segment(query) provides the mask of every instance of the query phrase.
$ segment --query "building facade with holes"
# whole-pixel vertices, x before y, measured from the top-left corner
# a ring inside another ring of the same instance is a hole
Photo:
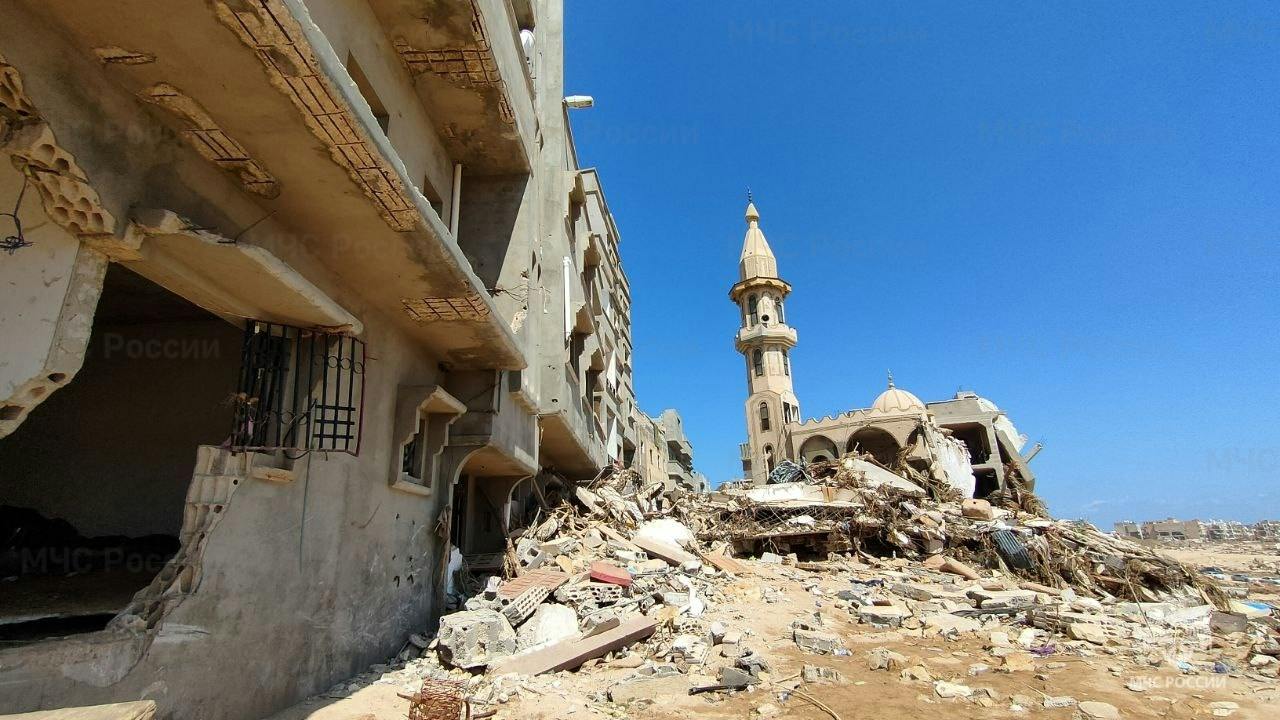
[[[263,717],[391,655],[450,605],[451,568],[470,561],[479,573],[505,547],[505,533],[567,481],[590,477],[634,448],[630,290],[617,253],[620,239],[595,170],[578,168],[563,92],[562,6],[559,0],[477,0],[432,4],[430,17],[394,0],[227,0],[114,3],[14,0],[0,25],[0,212],[0,280],[0,519],[4,586],[0,607],[0,713],[151,698],[169,718]]]
[[[745,407],[748,441],[739,445],[744,477],[753,484],[763,484],[781,460],[809,462],[834,460],[852,451],[867,454],[886,467],[893,468],[905,464],[926,472],[934,472],[969,495],[983,496],[1005,487],[1008,476],[1015,471],[1033,489],[1036,478],[1027,464],[1041,446],[1024,451],[1027,440],[994,403],[971,392],[959,392],[953,399],[926,404],[913,394],[895,386],[891,375],[887,387],[869,406],[830,417],[804,419],[793,386],[791,351],[798,343],[798,333],[787,322],[784,303],[793,288],[779,274],[776,258],[760,225],[760,213],[749,200],[745,215],[747,226],[739,261],[739,281],[730,289],[730,298],[738,308],[740,325],[734,346],[744,357],[748,391]]]

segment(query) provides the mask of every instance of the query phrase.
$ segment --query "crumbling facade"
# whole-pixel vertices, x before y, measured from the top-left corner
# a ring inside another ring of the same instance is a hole
[[[559,0],[433,2],[429,16],[385,0],[288,0],[116,3],[7,2],[0,27],[0,198],[5,253],[0,254],[0,512],[6,592],[0,603],[0,713],[151,697],[166,717],[261,717],[397,651],[407,634],[444,610],[452,568],[492,557],[546,486],[592,476],[634,447],[629,287],[618,256],[619,235],[595,170],[579,169],[563,100],[562,6]]]
[[[710,486],[705,476],[693,468],[693,448],[684,431],[683,420],[676,409],[666,409],[658,417],[650,417],[636,409],[633,418],[635,429],[636,447],[627,463],[628,467],[634,469],[645,484],[661,482],[667,492],[679,489],[692,492],[706,492]]]
[[[730,299],[739,307],[741,325],[734,344],[746,361],[748,393],[745,410],[749,440],[740,446],[744,477],[756,485],[764,484],[781,461],[816,462],[835,459],[854,451],[868,455],[885,468],[906,464],[956,487],[966,495],[983,497],[1006,487],[1008,477],[1016,473],[1025,488],[1034,489],[1035,478],[1027,464],[1040,446],[1024,451],[1027,440],[995,404],[970,392],[959,392],[954,399],[926,404],[910,392],[896,387],[890,375],[887,389],[868,407],[826,418],[802,420],[798,399],[793,390],[790,350],[796,346],[798,333],[785,322],[784,301],[792,288],[779,274],[776,259],[760,226],[760,214],[750,200],[746,212],[747,229],[739,262],[739,281],[730,289]]]

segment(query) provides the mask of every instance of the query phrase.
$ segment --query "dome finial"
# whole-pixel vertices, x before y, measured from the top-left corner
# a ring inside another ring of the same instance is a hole
[[[888,388],[894,388],[894,380],[892,370],[887,370]]]
[[[745,218],[749,224],[759,220],[759,214],[754,205],[753,200],[753,195],[749,186],[747,189],[747,197],[748,203],[745,214]]]

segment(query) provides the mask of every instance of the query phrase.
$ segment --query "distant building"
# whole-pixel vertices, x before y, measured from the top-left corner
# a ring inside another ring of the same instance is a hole
[[[1250,527],[1239,521],[1211,520],[1204,523],[1206,537],[1215,540],[1241,540],[1253,538],[1254,532]]]
[[[1133,521],[1121,521],[1114,524],[1113,528],[1116,535],[1127,538],[1134,539],[1142,539],[1142,533],[1141,525]]]
[[[1259,540],[1280,540],[1280,520],[1267,520],[1256,523],[1252,527],[1254,539]]]
[[[661,480],[668,491],[678,488],[694,492],[706,492],[709,488],[709,483],[704,475],[693,470],[693,448],[683,431],[683,420],[676,409],[666,409],[657,417],[647,416],[637,408],[633,412],[635,447],[633,454],[626,460],[628,466],[636,470],[646,482]]]
[[[1172,540],[1179,541],[1201,539],[1206,537],[1205,525],[1197,520],[1178,520],[1170,518],[1165,520],[1141,522],[1141,537],[1145,539]]]

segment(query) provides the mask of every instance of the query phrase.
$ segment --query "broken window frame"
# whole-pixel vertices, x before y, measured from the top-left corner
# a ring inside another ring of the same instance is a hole
[[[759,320],[758,309],[758,296],[754,294],[748,295],[748,325],[753,327],[758,324]]]
[[[787,350],[783,349],[781,352],[782,363],[784,374],[789,377],[791,374],[789,362],[789,355]]]
[[[771,427],[769,408],[767,402],[763,401],[759,405],[759,414],[761,431],[769,431]]]
[[[757,349],[753,351],[752,358],[753,369],[756,377],[762,377],[764,374],[764,368],[763,351],[757,348]]]
[[[356,337],[258,320],[249,320],[245,329],[238,386],[234,398],[234,418],[228,445],[233,452],[300,451],[338,452],[359,456],[365,384],[366,345]]]

